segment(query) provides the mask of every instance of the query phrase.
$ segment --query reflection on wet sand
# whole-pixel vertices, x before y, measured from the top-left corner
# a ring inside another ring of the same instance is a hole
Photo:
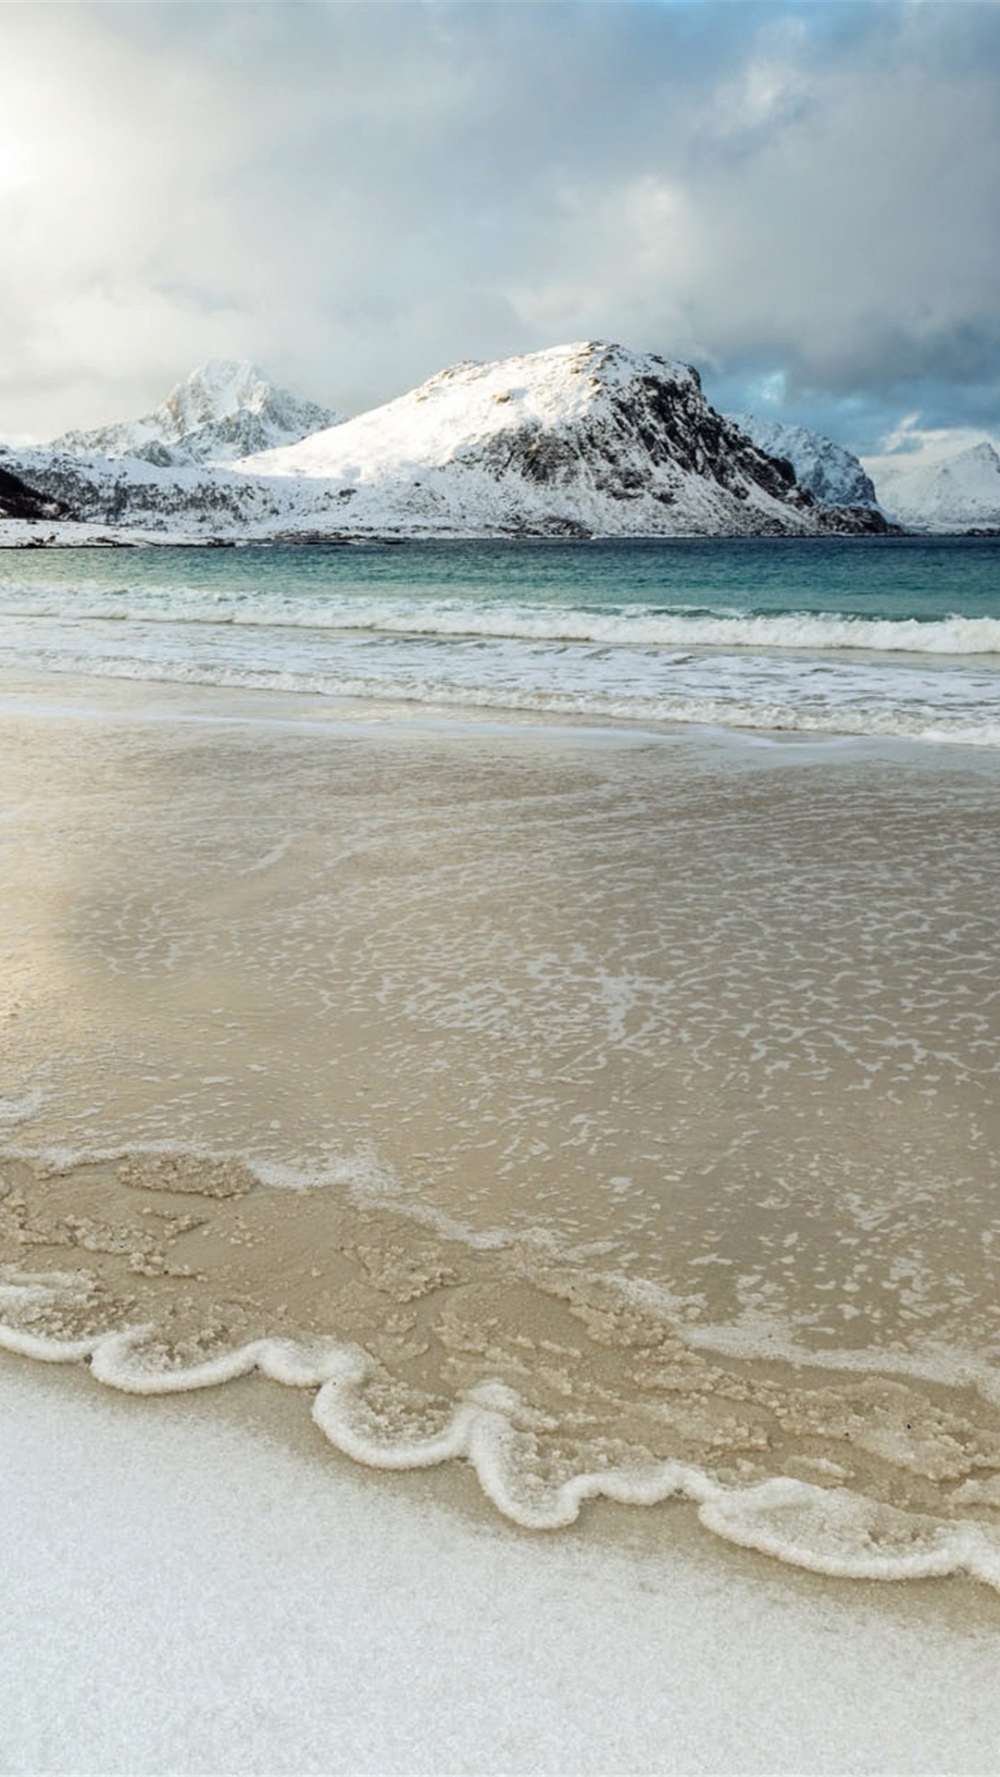
[[[878,1548],[940,1547],[941,1525],[975,1516],[990,1546],[1000,1487],[995,1233],[998,940],[992,904],[1000,844],[992,769],[957,755],[741,746],[699,738],[397,725],[142,721],[136,713],[101,723],[41,713],[5,716],[4,1052],[6,1153],[0,1186],[1,1308],[10,1339],[94,1343],[125,1331],[133,1386],[266,1342],[366,1353],[349,1412],[378,1448],[443,1436],[460,1407],[495,1385],[509,1471],[543,1510],[574,1475],[644,1474],[673,1461],[739,1495],[786,1476],[812,1511],[862,1496],[884,1516],[862,1532]]]

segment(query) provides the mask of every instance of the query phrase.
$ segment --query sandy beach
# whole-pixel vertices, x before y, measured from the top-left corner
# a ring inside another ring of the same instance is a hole
[[[996,1739],[983,1670],[995,1651],[1000,1421],[990,1362],[997,1316],[991,1259],[989,1037],[995,934],[989,915],[995,766],[969,752],[467,720],[242,691],[7,679],[0,704],[4,754],[4,1155],[0,1188],[0,1297],[11,1584],[5,1658],[9,1770],[989,1770]],[[123,1596],[137,1621],[118,1705],[96,1707]],[[72,1641],[65,1701],[49,1716],[45,1662]],[[75,1552],[39,1604],[38,1579],[67,1535]],[[298,1674],[265,1702],[262,1661]],[[85,1593],[103,1603],[85,1635],[73,1620]],[[213,1657],[188,1665],[205,1611]]]
[[[457,1469],[420,1477],[366,1474],[306,1438],[288,1392],[256,1381],[150,1404],[100,1390],[81,1372],[0,1357],[5,1596],[0,1625],[0,1768],[7,1772],[966,1772],[995,1770],[1000,1719],[995,1687],[997,1605],[959,1581],[892,1587],[824,1581],[724,1546],[694,1530],[680,1507],[655,1531],[651,1514],[604,1514],[590,1532],[537,1538],[484,1517]]]
[[[641,0],[637,3],[7,0],[0,44],[0,1777],[1000,1777],[1000,228],[1000,7],[949,0]]]

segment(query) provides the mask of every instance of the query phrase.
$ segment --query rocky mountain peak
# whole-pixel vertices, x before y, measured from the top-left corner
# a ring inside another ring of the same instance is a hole
[[[175,386],[156,413],[165,428],[172,427],[177,440],[207,424],[230,417],[238,412],[261,413],[276,391],[264,372],[248,360],[213,357],[192,371],[184,381]]]
[[[799,490],[787,464],[775,462],[708,405],[693,367],[655,354],[640,354],[610,342],[586,340],[493,362],[454,364],[402,397],[292,447],[254,456],[237,465],[242,473],[326,480],[344,496],[408,487],[414,511],[460,500],[471,529],[489,513],[508,512],[519,527],[551,527],[609,534],[661,534],[815,528],[810,497]]]
[[[958,452],[951,460],[954,467],[966,463],[978,466],[988,471],[1000,474],[1000,456],[992,443],[987,440],[983,440],[965,450]]]
[[[228,464],[251,452],[296,443],[316,430],[336,424],[341,416],[276,386],[258,366],[245,359],[210,358],[173,388],[158,409],[138,419],[88,431],[72,431],[53,441],[51,448],[71,455],[113,458],[135,457],[165,468],[177,465]]]
[[[824,435],[797,425],[743,413],[729,417],[761,450],[791,463],[799,486],[809,492],[820,506],[877,508],[878,503],[874,484],[857,457]]]

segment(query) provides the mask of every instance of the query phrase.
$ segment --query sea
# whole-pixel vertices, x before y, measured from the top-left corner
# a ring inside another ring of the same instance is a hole
[[[403,544],[381,546],[8,552],[0,562],[0,614],[5,662],[12,668],[406,701],[457,710],[523,711],[600,722],[682,723],[800,735],[874,735],[990,748],[1000,745],[1000,541],[988,539],[869,538]]]
[[[304,1394],[320,1433],[361,1465],[395,1469],[464,1461],[498,1510],[528,1530],[570,1525],[597,1495],[642,1506],[684,1499],[715,1535],[826,1573],[875,1579],[966,1573],[1000,1590],[1000,810],[1000,541],[888,538],[14,550],[0,554],[0,958],[0,1345],[28,1356],[83,1363],[107,1386],[147,1395],[213,1386],[255,1370]]]

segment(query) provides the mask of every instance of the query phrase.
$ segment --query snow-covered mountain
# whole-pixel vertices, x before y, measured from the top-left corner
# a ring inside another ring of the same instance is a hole
[[[275,386],[261,370],[248,361],[212,358],[190,374],[186,380],[175,387],[157,410],[139,419],[89,431],[70,431],[52,442],[51,450],[83,457],[138,458],[156,465],[228,464],[249,453],[295,443],[314,431],[336,424],[341,416]]]
[[[885,511],[907,528],[939,532],[1000,529],[1000,455],[991,443],[984,441],[930,465],[906,467],[907,459],[901,456],[898,469],[890,466],[880,470],[878,478],[879,501]]]
[[[70,516],[69,511],[62,502],[47,496],[29,485],[6,465],[9,460],[9,452],[0,448],[0,457],[4,458],[0,466],[0,518],[27,521],[64,519]]]
[[[736,414],[729,417],[758,447],[773,457],[785,459],[791,463],[799,486],[810,492],[818,505],[877,508],[878,504],[874,484],[857,457],[824,435],[797,425],[784,423],[750,414]]]
[[[886,527],[875,510],[820,507],[797,483],[788,462],[772,458],[706,402],[696,370],[681,363],[599,342],[585,342],[487,364],[462,362],[391,403],[311,434],[295,444],[245,456],[228,467],[140,460],[134,453],[113,459],[64,449],[22,453],[12,468],[43,495],[62,501],[83,523],[119,527],[121,534],[222,540],[327,539],[439,536],[619,536],[801,534]],[[171,410],[178,440],[189,438],[203,412],[197,377],[181,388],[194,391]],[[111,429],[116,449],[127,429]]]
[[[491,363],[458,363],[396,400],[290,447],[247,458],[235,467],[246,474],[293,478],[345,504],[350,527],[428,532],[631,535],[732,534],[814,531],[818,515],[785,466],[771,460],[706,403],[696,371],[682,363],[600,342],[583,342]]]

